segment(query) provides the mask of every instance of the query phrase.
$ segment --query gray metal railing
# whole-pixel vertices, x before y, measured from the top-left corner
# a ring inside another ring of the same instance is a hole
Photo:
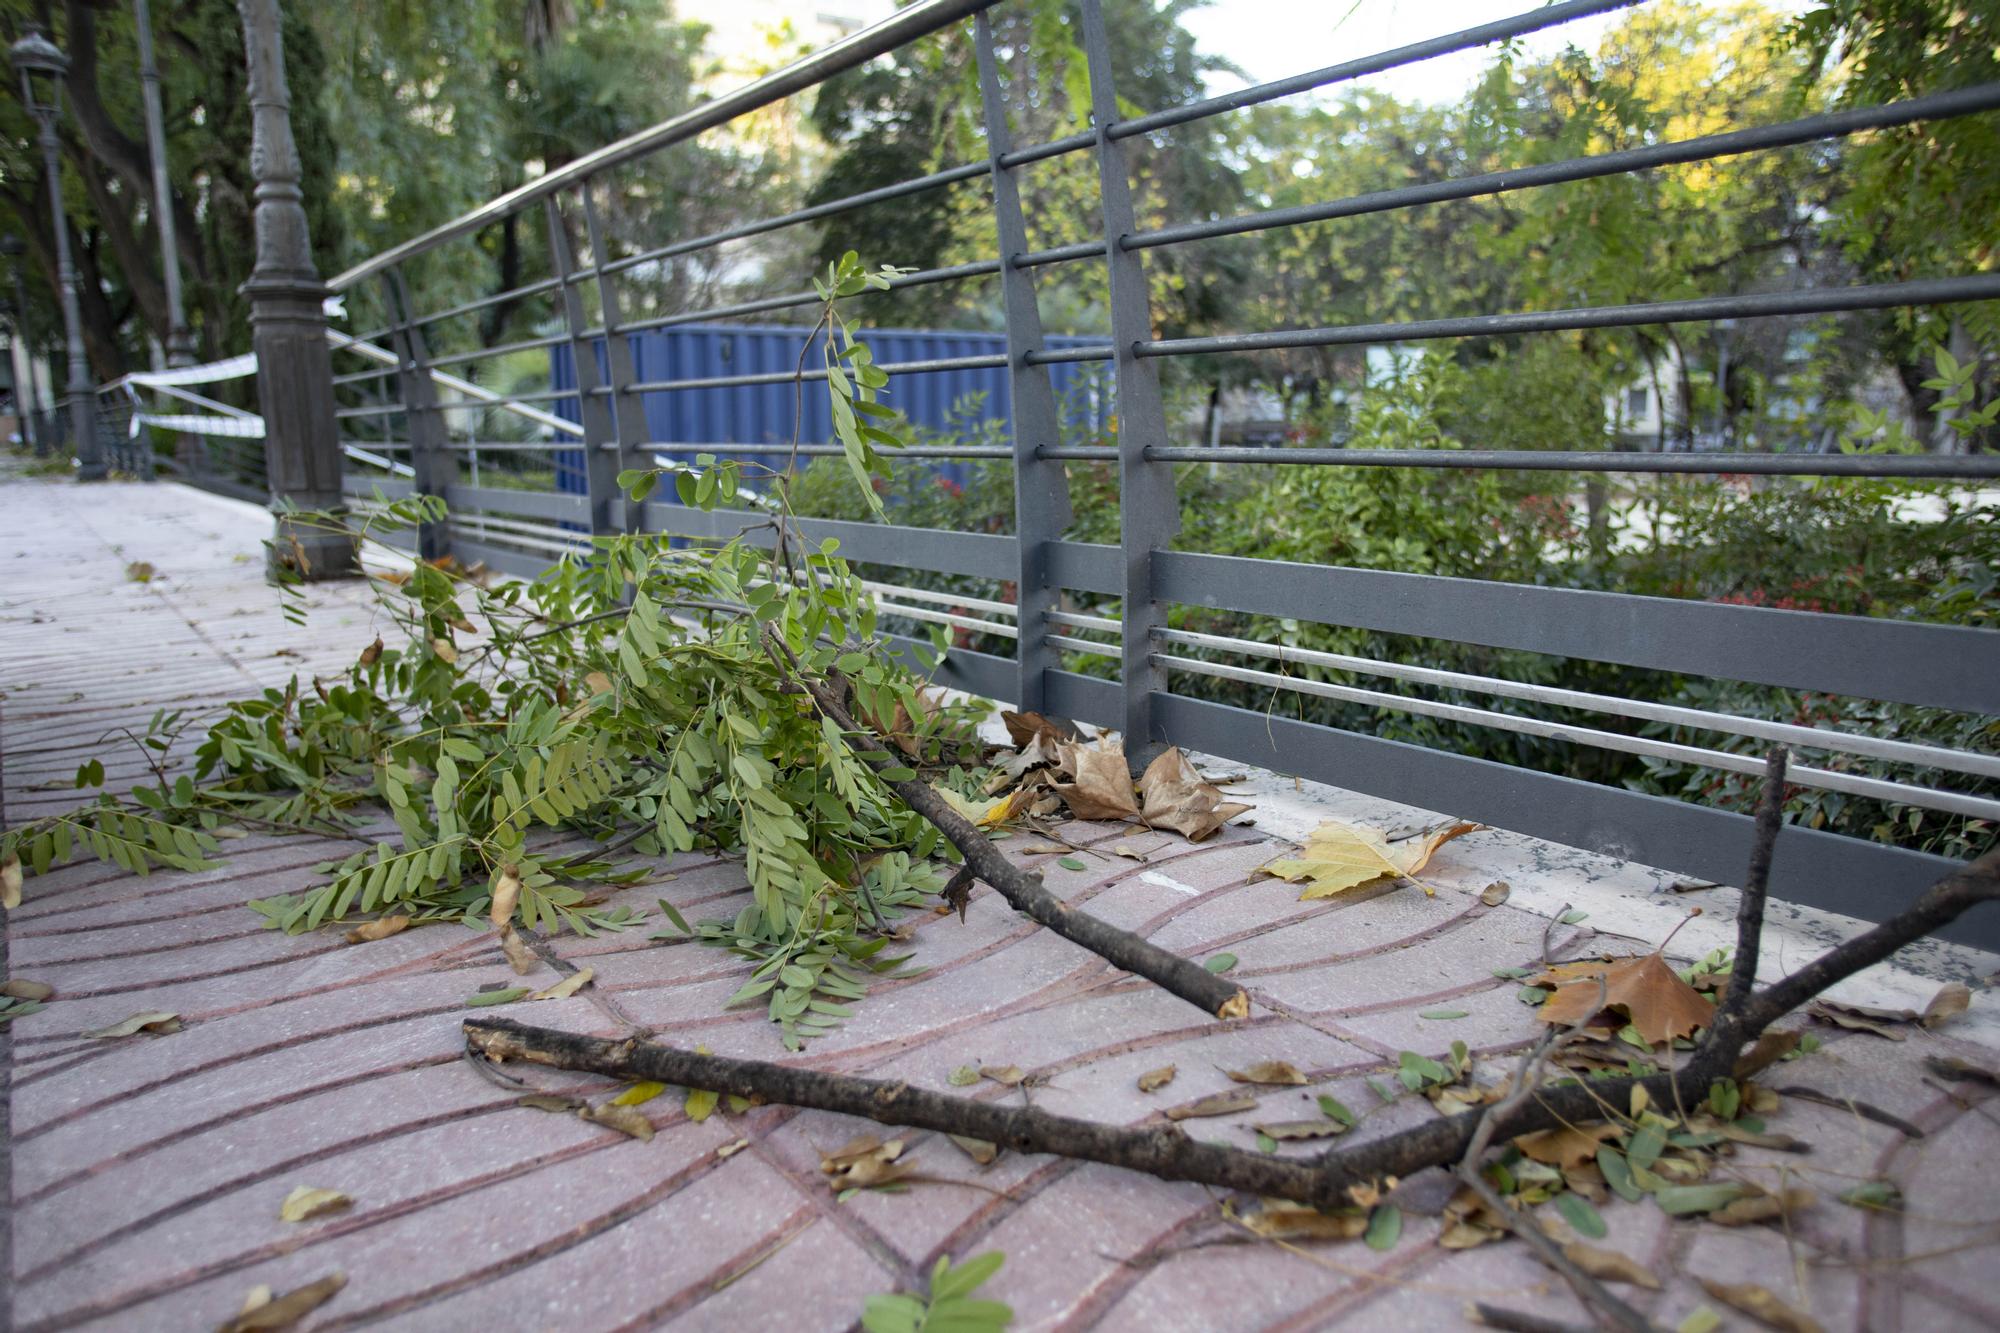
[[[1014,644],[1013,657],[954,647],[936,673],[945,684],[1124,730],[1133,752],[1166,742],[1710,879],[1732,880],[1746,861],[1750,820],[1733,812],[1229,705],[1176,687],[1216,679],[1739,774],[1758,767],[1745,753],[1285,673],[1298,666],[1805,749],[1792,780],[1804,786],[2000,824],[2000,801],[1972,792],[1815,766],[1811,753],[1853,756],[1975,782],[2000,776],[1994,755],[1348,654],[1320,653],[1170,626],[1169,607],[1278,618],[1981,715],[2000,712],[2000,631],[1177,551],[1176,464],[1935,478],[2000,478],[2000,457],[1879,455],[1201,448],[1176,439],[1158,384],[1161,362],[1185,356],[1776,317],[2000,299],[2000,276],[1978,272],[1940,279],[1407,321],[1156,339],[1146,265],[1154,251],[1227,237],[1718,159],[2000,108],[1998,84],[1702,137],[1235,216],[1138,227],[1124,145],[1142,136],[1634,4],[1638,0],[1573,0],[1382,54],[1123,120],[1099,0],[1079,0],[1093,128],[1042,143],[1015,146],[988,0],[923,0],[793,66],[588,156],[336,276],[337,291],[380,291],[389,322],[336,346],[342,429],[378,465],[355,469],[349,494],[441,492],[454,513],[421,549],[525,576],[587,547],[592,533],[650,531],[703,540],[737,536],[746,515],[624,500],[614,478],[667,446],[649,438],[644,407],[656,395],[789,381],[790,373],[639,377],[628,341],[633,334],[812,305],[807,291],[627,318],[622,284],[654,265],[893,200],[980,183],[990,190],[997,254],[897,278],[895,289],[997,278],[1007,352],[884,367],[904,375],[1004,363],[1011,393],[1011,444],[913,449],[913,458],[1010,460],[1017,504],[1012,536],[812,518],[802,525],[863,565],[982,581],[993,596],[874,582],[891,615]],[[788,212],[610,254],[595,195],[616,171],[970,18],[988,150],[983,158]],[[1936,855],[1800,828],[1788,837],[1773,889],[1789,899],[1874,919],[1894,910],[1950,864]],[[547,275],[487,296],[426,310],[411,265],[509,219],[540,223],[551,248]],[[1099,208],[1097,239],[1031,251],[1017,181],[1025,166],[1087,153]],[[1055,265],[1103,264],[1109,284],[1110,338],[1099,347],[1048,347],[1034,283]],[[1048,366],[1083,360],[1107,364],[1118,402],[1116,445],[1064,445]],[[1072,541],[1067,462],[1116,464],[1121,545]],[[537,336],[436,355],[428,347],[454,319],[536,300],[549,303]],[[567,348],[577,384],[501,393],[443,368],[490,366]],[[518,489],[520,468],[581,449],[584,492]],[[2000,923],[1972,918],[1955,936],[2000,946]],[[1094,658],[1117,664],[1116,679],[1070,669]],[[718,444],[713,454],[769,453],[769,446]]]

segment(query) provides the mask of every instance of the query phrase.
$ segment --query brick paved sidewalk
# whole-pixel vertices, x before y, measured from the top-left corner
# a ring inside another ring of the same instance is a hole
[[[8,974],[51,982],[59,998],[0,1033],[7,1070],[10,1316],[18,1328],[193,1329],[223,1322],[258,1283],[283,1291],[339,1270],[348,1286],[306,1326],[446,1329],[849,1328],[869,1293],[915,1288],[937,1254],[1007,1253],[990,1293],[1014,1306],[1020,1329],[1452,1328],[1475,1298],[1582,1323],[1577,1303],[1514,1242],[1446,1253],[1434,1218],[1413,1214],[1387,1254],[1354,1243],[1289,1249],[1230,1237],[1207,1191],[1055,1159],[1005,1155],[983,1169],[939,1135],[906,1135],[924,1182],[839,1203],[818,1174],[818,1158],[863,1125],[775,1106],[688,1122],[673,1092],[645,1106],[659,1133],[645,1144],[571,1118],[524,1109],[458,1061],[464,1000],[485,983],[515,980],[489,938],[441,925],[362,945],[262,931],[243,901],[296,888],[336,844],[255,836],[228,844],[222,869],[133,879],[88,862],[30,881],[27,902],[5,922]],[[1071,825],[1075,842],[1129,842],[1151,861],[1091,854],[1080,872],[1037,858],[1053,889],[1197,958],[1227,948],[1257,1003],[1250,1020],[1220,1025],[1022,920],[980,890],[965,922],[924,916],[914,945],[923,975],[877,987],[851,1021],[802,1057],[809,1065],[942,1087],[961,1064],[1014,1064],[1046,1082],[1031,1094],[1047,1110],[1131,1122],[1231,1086],[1222,1071],[1265,1058],[1293,1062],[1313,1085],[1263,1093],[1259,1112],[1196,1122],[1200,1135],[1249,1145],[1248,1121],[1312,1115],[1311,1095],[1330,1091],[1358,1110],[1376,1101],[1363,1081],[1408,1048],[1438,1054],[1455,1039],[1502,1059],[1537,1032],[1499,968],[1539,959],[1547,919],[1517,906],[1481,907],[1475,891],[1501,866],[1542,865],[1531,901],[1587,899],[1575,857],[1496,834],[1462,838],[1439,853],[1437,898],[1404,888],[1319,904],[1250,872],[1273,853],[1265,832],[1240,828],[1201,848],[1122,827]],[[115,781],[145,772],[137,750],[99,738],[165,707],[197,709],[305,671],[343,666],[375,633],[363,589],[318,590],[306,629],[286,625],[259,574],[260,512],[169,484],[93,486],[14,480],[1,484],[0,782],[12,824],[66,805],[76,763],[105,752]],[[2000,1127],[1985,1090],[1925,1078],[1922,1056],[1944,1051],[1993,1060],[1985,995],[1961,1025],[1899,1041],[1827,1031],[1825,1048],[1772,1079],[1866,1102],[1920,1126],[1920,1139],[1847,1111],[1789,1098],[1770,1127],[1813,1143],[1804,1158],[1745,1149],[1733,1167],[1761,1180],[1786,1167],[1822,1196],[1792,1231],[1668,1222],[1652,1204],[1605,1208],[1612,1244],[1668,1280],[1634,1301],[1668,1328],[1705,1302],[1694,1277],[1763,1283],[1832,1329],[2000,1327],[2000,1300],[1977,1274],[2000,1253],[2000,1206],[1988,1188]],[[598,981],[570,999],[492,1010],[583,1032],[654,1033],[730,1055],[788,1058],[758,1012],[721,1010],[746,967],[716,950],[650,941],[638,933],[540,941],[544,959],[594,967]],[[691,918],[733,913],[743,891],[739,866],[684,856],[623,896],[640,908],[665,895]],[[169,1037],[90,1042],[78,1034],[141,1010],[177,1011],[186,1027]],[[352,1210],[304,1225],[280,1222],[278,1204],[298,1184],[346,1191]],[[1831,1200],[1858,1177],[1899,1182],[1907,1210],[1868,1214]],[[1434,1114],[1408,1098],[1370,1116],[1358,1137]],[[1159,1095],[1138,1093],[1137,1074],[1172,1062],[1180,1077]],[[596,1093],[603,1084],[542,1071],[541,1086]],[[1601,910],[1567,936],[1628,928]],[[1804,943],[1780,937],[1779,964],[1799,962]],[[135,559],[156,566],[150,584],[124,577]],[[1021,1097],[989,1082],[969,1095]]]

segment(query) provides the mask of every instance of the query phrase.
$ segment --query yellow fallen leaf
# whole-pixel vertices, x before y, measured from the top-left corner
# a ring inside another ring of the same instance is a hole
[[[33,1001],[46,1001],[56,993],[54,987],[48,983],[21,978],[12,978],[0,984],[0,996],[17,999]]]
[[[1225,1115],[1258,1108],[1258,1098],[1246,1092],[1231,1091],[1211,1095],[1195,1102],[1169,1108],[1166,1112],[1167,1119],[1177,1121],[1184,1119]]]
[[[347,932],[345,937],[348,943],[354,944],[379,940],[398,933],[405,929],[411,924],[412,918],[405,914],[395,914],[364,923]]]
[[[668,1085],[655,1081],[647,1080],[635,1083],[611,1100],[614,1105],[638,1106],[662,1094]]]
[[[1513,1141],[1523,1154],[1535,1161],[1564,1168],[1575,1167],[1595,1160],[1603,1140],[1615,1137],[1621,1132],[1618,1126],[1608,1124],[1599,1124],[1586,1127],[1568,1125],[1520,1136]]]
[[[182,1028],[176,1013],[161,1011],[149,1011],[135,1014],[117,1023],[82,1033],[83,1037],[93,1039],[124,1038],[143,1031],[156,1035],[162,1035],[178,1031]]]
[[[976,826],[989,829],[999,826],[1033,801],[1033,792],[1024,790],[986,800],[974,800],[963,797],[943,785],[933,784],[933,789],[958,813]]]
[[[748,1138],[739,1138],[718,1148],[716,1153],[717,1159],[726,1159],[747,1148],[750,1142]]]
[[[1359,1212],[1324,1213],[1308,1205],[1265,1199],[1233,1218],[1253,1234],[1268,1240],[1283,1241],[1353,1239],[1363,1236],[1367,1226],[1367,1214]]]
[[[1624,1283],[1652,1290],[1661,1290],[1661,1280],[1649,1270],[1622,1252],[1577,1241],[1563,1246],[1563,1255],[1590,1276],[1603,1281]]]
[[[1384,878],[1414,878],[1445,842],[1484,827],[1462,821],[1394,845],[1379,831],[1329,820],[1312,831],[1296,857],[1276,859],[1262,867],[1264,872],[1290,882],[1306,884],[1301,900],[1327,898]],[[1428,894],[1435,891],[1420,884]]]
[[[1724,1283],[1704,1278],[1697,1279],[1708,1294],[1771,1327],[1787,1333],[1823,1333],[1823,1327],[1818,1321],[1788,1305],[1768,1289],[1753,1283]]]
[[[0,865],[0,906],[10,911],[21,904],[24,879],[21,863],[18,854],[10,854]]]
[[[1024,1081],[1026,1075],[1018,1066],[1009,1065],[1002,1067],[982,1066],[979,1071],[981,1077],[1009,1087],[1017,1086]]]
[[[579,970],[555,985],[533,993],[527,998],[532,1001],[565,999],[573,995],[580,989],[591,982],[594,977],[594,969],[586,967]]]
[[[649,1119],[641,1112],[630,1106],[620,1105],[614,1101],[578,1109],[577,1114],[585,1120],[608,1127],[643,1141],[650,1141],[654,1134],[654,1129]]]
[[[273,1333],[294,1327],[310,1313],[333,1298],[344,1286],[347,1280],[344,1274],[336,1272],[315,1282],[302,1286],[274,1299],[267,1299],[253,1306],[247,1300],[244,1311],[219,1327],[218,1333]],[[252,1299],[259,1293],[252,1291]]]
[[[978,1164],[987,1165],[997,1159],[1000,1150],[995,1143],[963,1135],[947,1134],[951,1142]]]
[[[719,1101],[719,1092],[707,1089],[689,1088],[684,1105],[684,1111],[690,1120],[698,1122],[704,1121],[715,1109]],[[705,1045],[697,1045],[696,1053],[702,1055],[712,1054]]]
[[[1285,1061],[1263,1061],[1251,1065],[1241,1070],[1224,1071],[1231,1080],[1241,1083],[1269,1085],[1302,1085],[1308,1082],[1306,1076],[1294,1066]]]
[[[1150,1093],[1166,1086],[1174,1080],[1178,1066],[1170,1065],[1149,1071],[1141,1075],[1137,1081],[1138,1089],[1143,1092]]]
[[[306,1221],[314,1217],[343,1210],[351,1206],[352,1199],[343,1192],[331,1189],[300,1186],[291,1191],[283,1201],[280,1210],[281,1220],[294,1223]]]
[[[511,863],[504,866],[495,884],[489,911],[489,919],[495,927],[507,924],[513,918],[522,887],[517,867]]]
[[[501,928],[501,942],[504,953],[515,975],[527,975],[540,965],[541,960],[522,938],[512,922],[508,920]]]

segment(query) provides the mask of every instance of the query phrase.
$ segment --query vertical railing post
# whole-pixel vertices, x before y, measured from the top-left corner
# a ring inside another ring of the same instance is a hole
[[[1126,753],[1136,769],[1157,752],[1161,739],[1153,734],[1152,695],[1166,689],[1165,671],[1153,662],[1153,631],[1163,623],[1153,581],[1153,553],[1168,548],[1180,526],[1172,465],[1147,460],[1146,449],[1169,442],[1163,404],[1155,366],[1136,355],[1136,345],[1152,336],[1147,277],[1140,254],[1125,247],[1124,239],[1136,230],[1128,170],[1121,144],[1110,136],[1117,109],[1107,31],[1099,0],[1082,0],[1084,43],[1089,75],[1108,275],[1119,452],[1123,616],[1122,631],[1122,687]]]
[[[608,252],[605,235],[589,181],[580,190],[592,263],[599,299],[599,309],[605,333],[606,358],[613,428],[617,448],[607,462],[614,484],[617,473],[636,461],[648,436],[642,398],[630,390],[637,379],[630,335],[619,331],[623,321],[621,304],[614,275],[607,271]],[[621,503],[625,519],[623,532],[639,532],[642,526],[639,508]]]
[[[382,274],[394,322],[391,331],[392,345],[397,357],[397,383],[410,449],[413,489],[420,494],[444,497],[449,486],[457,480],[456,465],[449,449],[448,430],[438,400],[424,336],[400,265]],[[419,524],[417,535],[417,555],[426,561],[442,560],[451,550],[450,517],[443,522]]]
[[[1064,463],[1040,458],[1040,449],[1060,443],[1056,402],[1049,368],[1027,364],[1027,354],[1044,346],[1044,335],[1032,275],[1015,264],[1028,247],[1015,169],[1002,161],[1011,150],[1011,136],[988,15],[983,10],[975,16],[976,48],[991,176],[1007,342],[1016,519],[1017,707],[1033,711],[1045,710],[1048,674],[1060,661],[1048,643],[1047,613],[1059,605],[1060,593],[1049,576],[1050,549],[1072,522]]]
[[[255,182],[255,264],[241,291],[250,299],[254,349],[258,360],[258,394],[264,420],[267,482],[278,514],[271,559],[310,580],[359,574],[355,540],[344,528],[343,466],[323,305],[327,292],[312,258],[308,220],[302,201],[300,159],[291,128],[278,0],[238,0],[244,29],[253,130],[251,165]],[[290,516],[293,506],[331,516],[301,523]]]
[[[576,273],[576,265],[561,211],[554,196],[545,199],[546,227],[564,320],[568,331],[584,435],[585,477],[592,535],[601,535],[627,531],[625,523],[614,519],[614,504],[620,513],[633,507],[624,505],[615,481],[621,465],[613,394],[603,393],[604,379],[591,337]]]

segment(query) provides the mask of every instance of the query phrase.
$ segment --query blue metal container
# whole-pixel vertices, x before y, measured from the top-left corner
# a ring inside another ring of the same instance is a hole
[[[655,391],[643,396],[648,440],[656,454],[689,460],[708,444],[770,444],[773,452],[744,460],[782,467],[793,436],[797,387],[788,383]],[[809,329],[803,327],[694,324],[629,335],[637,380],[644,382],[794,372]],[[1005,366],[894,374],[883,401],[918,425],[940,431],[952,425],[998,421],[1003,439],[1011,441],[1010,407]],[[999,332],[883,329],[864,334],[878,365],[1006,353],[1005,336]],[[1049,368],[1067,419],[1091,427],[1102,426],[1108,412],[1108,379],[1096,363],[1059,363]],[[825,384],[809,380],[804,386],[801,443],[822,445],[832,439],[832,426]],[[555,454],[557,489],[578,495],[586,491],[583,452],[565,449]],[[570,347],[551,349],[552,389],[573,389],[576,383]],[[1102,337],[1050,336],[1051,348],[1103,345]],[[938,473],[964,484],[971,470],[965,463],[938,462]],[[556,414],[581,421],[575,400],[557,400]],[[811,370],[823,364],[817,338],[804,363]],[[595,348],[602,370],[606,352],[600,339]]]

